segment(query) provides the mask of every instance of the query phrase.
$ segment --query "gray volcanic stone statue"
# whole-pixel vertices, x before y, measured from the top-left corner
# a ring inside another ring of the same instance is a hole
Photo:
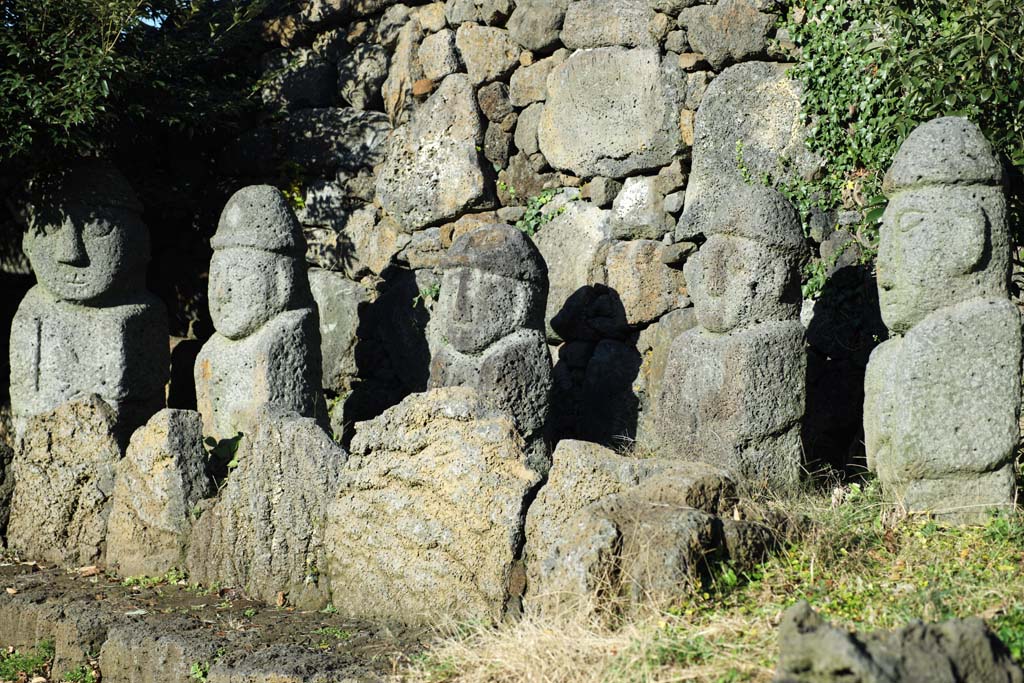
[[[1019,433],[1021,337],[1019,315],[1008,295],[1010,253],[1001,165],[978,127],[965,119],[949,117],[926,122],[911,133],[896,155],[882,186],[890,200],[882,221],[877,268],[881,315],[893,337],[873,350],[866,375],[864,421],[868,466],[908,510],[933,512],[955,522],[981,520],[990,508],[1014,505],[1013,459]]]
[[[216,332],[203,347],[194,366],[198,409],[203,417],[204,433],[220,440],[246,431],[252,413],[266,404],[307,417],[323,418],[326,412],[322,398],[319,324],[304,265],[305,243],[297,220],[278,189],[268,185],[245,187],[234,194],[227,203],[211,243],[214,250],[209,273],[209,307]]]
[[[529,467],[545,474],[551,462],[543,434],[548,415],[552,376],[551,363],[544,336],[544,316],[548,286],[545,262],[531,241],[519,230],[509,225],[493,224],[481,227],[458,238],[449,249],[442,261],[444,272],[436,316],[435,337],[441,342],[431,361],[430,387],[467,386],[476,389],[486,402],[508,414],[527,443]]]
[[[20,437],[29,418],[49,413],[67,401],[93,394],[101,397],[113,410],[118,434],[124,439],[164,405],[164,388],[169,372],[168,318],[163,304],[145,289],[145,270],[149,255],[149,234],[141,219],[142,206],[125,178],[111,166],[89,161],[32,186],[25,214],[27,230],[22,243],[38,282],[24,297],[12,322],[10,346],[11,379],[10,390],[15,430]]]
[[[698,253],[687,261],[684,270],[699,325],[677,337],[670,348],[661,392],[655,410],[659,413],[652,446],[663,456],[702,461],[725,468],[739,480],[785,489],[798,481],[801,462],[800,422],[804,413],[806,357],[803,348],[803,329],[798,319],[800,305],[799,268],[805,249],[799,219],[793,207],[776,191],[760,185],[737,184],[702,228],[707,240]]]

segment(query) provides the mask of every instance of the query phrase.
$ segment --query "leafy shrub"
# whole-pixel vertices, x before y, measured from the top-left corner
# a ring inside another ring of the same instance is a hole
[[[800,51],[800,59],[792,73],[804,84],[803,109],[813,127],[808,145],[828,161],[829,174],[813,187],[822,205],[862,209],[869,224],[878,221],[883,202],[879,200],[881,179],[899,145],[918,124],[941,115],[961,115],[978,123],[997,151],[1006,154],[1015,166],[1024,168],[1024,29],[1018,0],[798,0],[791,7],[784,26]]]
[[[258,22],[254,22],[271,0],[4,0],[0,9],[0,161],[26,160],[35,164],[64,155],[87,153],[125,142],[126,129],[141,126],[179,132],[208,130],[257,103],[249,101],[255,78],[249,78],[229,57],[251,45]]]

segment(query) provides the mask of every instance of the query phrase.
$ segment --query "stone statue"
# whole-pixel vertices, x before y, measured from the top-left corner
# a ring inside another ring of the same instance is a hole
[[[806,252],[799,220],[794,208],[775,190],[759,185],[738,184],[702,228],[708,241],[685,263],[684,272],[699,325],[681,334],[671,345],[657,410],[658,425],[654,447],[662,456],[707,462],[727,469],[740,480],[785,489],[799,481],[802,454],[800,432],[804,412],[806,359],[803,347],[803,329],[798,319],[801,302],[799,266]]]
[[[165,306],[145,288],[145,271],[149,256],[149,234],[141,219],[142,206],[126,179],[112,167],[95,161],[78,165],[33,185],[23,216],[28,226],[22,242],[38,282],[24,297],[12,322],[10,394],[16,434],[20,437],[29,418],[51,412],[66,401],[97,394],[112,408],[117,432],[123,440],[162,407],[169,370],[168,324]]]
[[[1013,459],[1019,435],[1021,338],[1019,314],[1009,298],[1010,251],[1001,165],[980,130],[968,120],[948,116],[922,124],[903,142],[882,185],[890,201],[883,216],[877,265],[878,287],[882,318],[893,336],[873,351],[866,373],[864,419],[867,460],[883,484],[909,511],[931,511],[956,522],[982,519],[989,508],[1014,505]]]
[[[249,420],[261,406],[270,405],[322,420],[326,414],[322,392],[319,324],[304,265],[305,244],[298,221],[277,188],[261,185],[242,188],[228,200],[211,243],[214,250],[209,273],[209,305],[215,332],[202,348],[195,365],[197,407],[203,418],[204,433],[219,440],[249,431]]]
[[[467,386],[476,389],[486,401],[508,414],[527,443],[529,465],[543,475],[549,469],[550,459],[543,434],[548,415],[552,375],[551,362],[544,335],[544,316],[548,286],[546,264],[533,244],[520,230],[508,225],[493,224],[480,227],[458,238],[448,250],[442,262],[444,272],[434,325],[440,344],[431,361],[430,387]]]

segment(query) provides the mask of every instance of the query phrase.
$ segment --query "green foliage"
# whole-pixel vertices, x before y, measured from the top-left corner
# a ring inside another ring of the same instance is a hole
[[[151,588],[162,585],[173,584],[178,584],[187,581],[187,573],[177,569],[171,569],[165,575],[153,577],[144,575],[127,577],[122,580],[122,586],[127,587]]]
[[[190,679],[199,683],[206,683],[210,668],[210,662],[205,662],[196,661],[191,663],[189,675]]]
[[[0,679],[5,681],[28,680],[36,676],[45,676],[55,653],[54,641],[43,641],[30,652],[24,653],[17,651],[0,654]]]
[[[416,297],[413,298],[412,305],[414,309],[421,304],[425,305],[427,301],[437,301],[438,299],[441,287],[440,283],[437,283],[420,289]]]
[[[1024,23],[1020,19],[1020,4],[1014,0],[797,0],[790,9],[785,27],[802,53],[793,74],[803,83],[803,111],[813,125],[808,145],[828,161],[828,175],[812,187],[825,208],[840,207],[863,210],[866,226],[876,224],[885,202],[880,197],[881,178],[902,141],[920,123],[942,115],[960,115],[977,122],[998,151],[1006,154],[1017,167],[1024,166]]]
[[[561,188],[545,189],[537,195],[528,199],[525,213],[514,226],[532,238],[539,229],[564,211],[564,206],[555,211],[543,211],[544,207],[562,192]]]
[[[245,47],[268,0],[7,0],[0,5],[0,131],[0,162],[18,160],[36,165],[59,162],[62,156],[100,151],[118,144],[130,144],[130,132],[142,129],[190,134],[220,128],[255,106],[253,75],[232,66],[231,54]]]
[[[64,674],[61,680],[71,683],[96,683],[96,675],[92,668],[83,664]]]

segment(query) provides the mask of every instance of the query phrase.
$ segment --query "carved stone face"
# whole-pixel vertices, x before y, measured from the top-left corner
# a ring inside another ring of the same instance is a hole
[[[729,235],[713,235],[686,264],[684,268],[689,294],[693,301],[699,323],[710,332],[722,333],[768,320],[782,320],[794,318],[798,311],[798,305],[789,294],[794,285],[795,270],[791,264],[768,248],[750,239]]]
[[[140,287],[149,251],[148,233],[139,216],[131,210],[118,207],[92,207],[79,204],[70,204],[40,212],[23,238],[23,247],[40,284],[57,298],[68,301],[90,302],[112,294]]]
[[[897,193],[891,200],[883,216],[877,265],[879,297],[883,321],[895,333],[904,333],[932,312],[970,298],[1005,295],[1008,266],[1008,246],[1001,230],[993,233],[992,224],[1002,224],[1005,208],[999,188],[980,186],[934,186]]]
[[[533,290],[527,283],[492,273],[471,268],[451,268],[445,272],[441,287],[439,306],[442,323],[442,332],[452,346],[461,353],[478,354],[495,342],[525,325],[532,304]]]
[[[211,260],[209,276],[209,305],[212,321],[217,332],[230,339],[239,339],[251,335],[276,316],[287,310],[296,288],[294,259],[276,253],[243,247],[235,247],[215,251]]]

